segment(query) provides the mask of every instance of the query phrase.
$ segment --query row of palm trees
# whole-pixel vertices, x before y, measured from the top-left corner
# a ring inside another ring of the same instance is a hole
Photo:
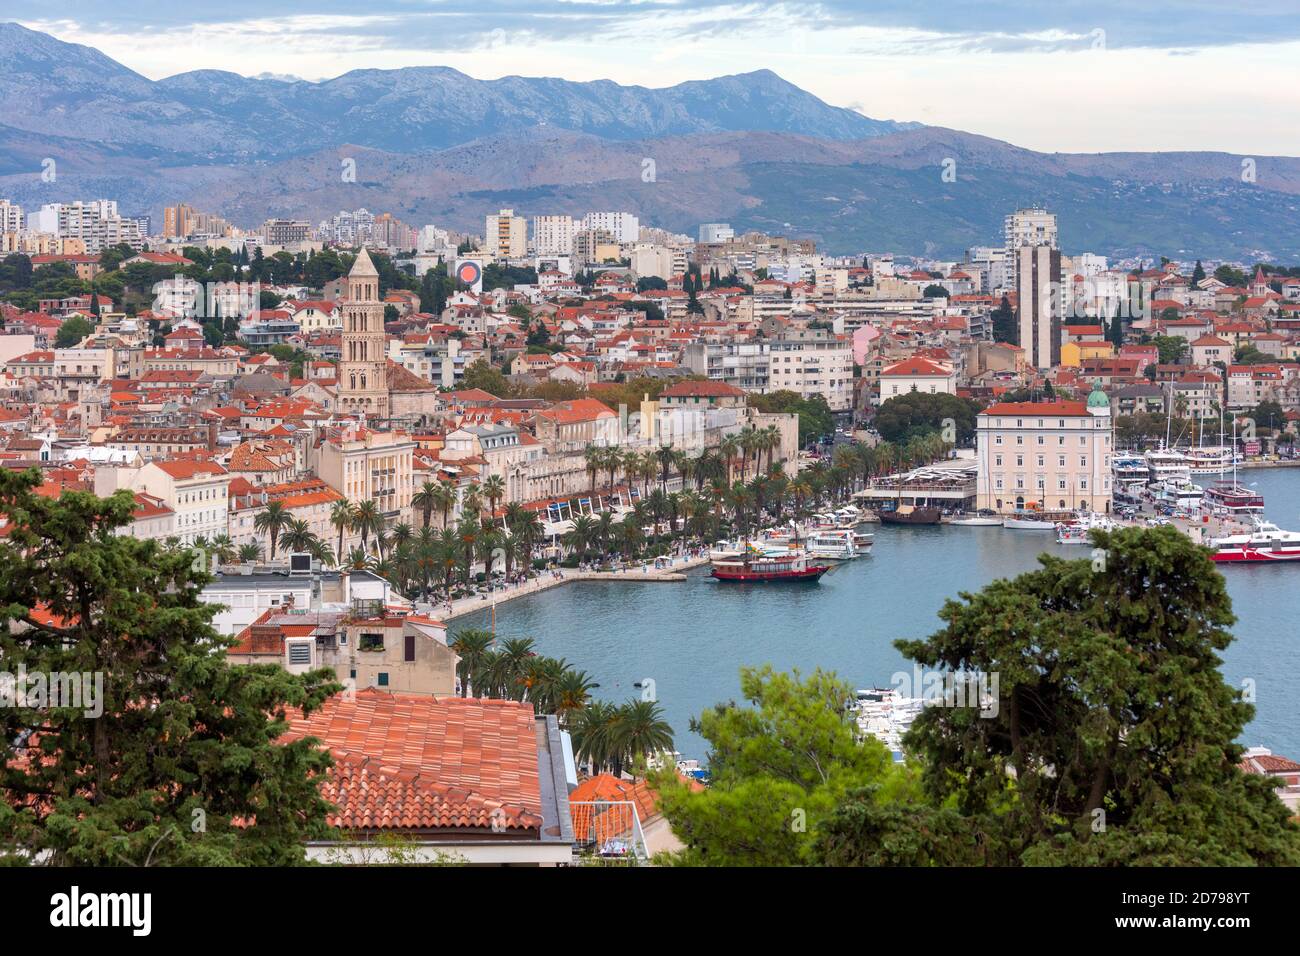
[[[683,485],[695,483],[698,489],[708,482],[723,479],[729,484],[738,477],[743,482],[749,473],[751,459],[755,476],[763,471],[762,463],[765,454],[770,471],[781,443],[781,431],[776,425],[761,428],[753,427],[725,436],[716,449],[707,449],[697,456],[674,448],[672,442],[644,452],[622,449],[616,446],[589,446],[584,453],[591,494],[595,498],[599,479],[604,477],[607,491],[613,494],[620,472],[629,488],[640,482],[643,497],[648,496],[651,484],[657,481],[663,491],[674,471],[683,478]]]
[[[649,546],[650,553],[662,553],[664,534],[671,540],[708,542],[725,530],[744,535],[769,523],[803,518],[850,495],[883,474],[928,464],[945,456],[951,447],[936,435],[926,435],[898,444],[839,446],[830,461],[822,459],[790,478],[778,462],[748,481],[740,479],[727,483],[724,469],[706,481],[698,464],[690,476],[695,487],[681,492],[665,492],[666,481],[640,500],[619,521],[609,512],[577,516],[561,541],[570,553],[583,561],[614,554],[636,558]],[[722,461],[725,456],[720,452],[715,460]],[[709,452],[697,459],[709,460]]]
[[[465,628],[451,637],[447,643],[458,656],[457,670],[462,696],[511,700],[533,704],[535,714],[555,714],[562,728],[572,731],[576,758],[597,773],[607,769],[617,774],[646,755],[673,751],[673,733],[656,702],[632,700],[621,706],[592,699],[592,691],[599,687],[586,672],[572,667],[566,661],[537,654],[532,638],[498,638],[492,631]]]

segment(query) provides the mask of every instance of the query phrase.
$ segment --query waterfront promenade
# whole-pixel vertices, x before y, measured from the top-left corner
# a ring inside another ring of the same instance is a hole
[[[567,584],[586,581],[617,581],[627,583],[668,583],[685,581],[684,572],[707,563],[709,559],[706,551],[698,554],[668,556],[653,561],[630,564],[618,570],[556,569],[542,571],[526,581],[502,586],[491,592],[478,594],[443,603],[435,607],[434,612],[445,622],[473,613],[489,611],[491,607]]]

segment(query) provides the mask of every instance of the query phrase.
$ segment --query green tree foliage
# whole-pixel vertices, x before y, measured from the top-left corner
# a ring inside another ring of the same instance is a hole
[[[878,409],[874,421],[875,427],[884,439],[891,442],[902,443],[916,437],[943,432],[945,421],[952,420],[956,429],[956,444],[967,444],[973,439],[979,407],[975,402],[952,395],[912,392],[887,399]]]
[[[995,342],[1003,343],[1018,344],[1019,333],[1014,309],[1011,308],[1008,297],[1004,294],[998,307],[991,313],[993,338]]]
[[[1188,350],[1188,344],[1185,338],[1178,336],[1155,336],[1151,342],[1157,347],[1160,364],[1176,364]]]
[[[83,492],[66,492],[57,500],[33,493],[42,478],[36,470],[0,473],[0,510],[8,519],[10,532],[0,546],[0,650],[10,671],[102,674],[101,716],[87,716],[84,707],[0,707],[3,801],[0,805],[0,854],[14,864],[44,853],[55,863],[79,865],[291,865],[304,861],[304,840],[327,836],[326,805],[313,778],[329,766],[329,756],[308,740],[279,745],[287,707],[315,708],[339,688],[327,670],[296,676],[275,665],[232,666],[225,657],[232,640],[219,636],[209,624],[216,607],[198,601],[207,573],[195,569],[195,553],[116,533],[132,521],[133,498],[124,491],[104,500]]]
[[[809,675],[775,673],[771,667],[741,669],[741,697],[753,706],[720,705],[702,715],[691,727],[710,743],[711,786],[705,791],[691,791],[671,774],[658,775],[663,812],[686,847],[672,861],[688,865],[785,866],[818,862],[818,844],[823,824],[848,795],[874,786],[881,795],[896,796],[908,789],[905,775],[894,767],[885,746],[874,738],[859,741],[855,725],[846,709],[853,690],[829,673],[818,670]]]
[[[949,298],[949,292],[944,286],[936,284],[931,284],[926,286],[923,292],[923,297],[927,299],[936,298]]]
[[[498,397],[508,397],[511,393],[511,386],[501,371],[493,367],[484,359],[479,359],[472,363],[466,368],[461,387],[465,389],[479,388]]]
[[[1266,779],[1239,771],[1242,748],[1235,742],[1255,711],[1218,671],[1234,619],[1223,579],[1200,547],[1172,527],[1094,533],[1098,558],[1071,561],[1044,554],[1040,569],[946,603],[940,614],[946,627],[924,640],[896,642],[901,652],[927,667],[999,675],[997,715],[971,707],[926,707],[904,741],[922,768],[924,786],[934,805],[955,808],[967,822],[966,842],[979,833],[991,863],[1050,865],[1295,865],[1300,862],[1300,832]]]
[[[765,395],[749,394],[746,403],[764,413],[796,413],[799,418],[799,441],[802,446],[834,431],[834,421],[833,414],[824,396],[817,394],[808,399],[802,398],[798,393],[787,390],[779,390]]]
[[[92,333],[94,328],[90,320],[74,315],[63,321],[57,333],[55,344],[56,348],[73,348],[88,335]]]

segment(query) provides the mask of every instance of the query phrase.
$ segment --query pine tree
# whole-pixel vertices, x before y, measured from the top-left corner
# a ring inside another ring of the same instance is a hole
[[[74,706],[44,706],[29,697],[25,706],[0,707],[0,784],[7,798],[0,805],[0,859],[21,863],[43,853],[53,863],[81,865],[285,865],[304,861],[304,841],[329,834],[316,779],[329,766],[329,756],[307,741],[278,745],[287,707],[315,708],[339,688],[327,670],[294,676],[275,665],[233,666],[225,657],[232,640],[217,635],[210,623],[216,607],[199,602],[199,590],[210,578],[196,563],[196,552],[121,535],[115,530],[131,523],[135,502],[127,491],[104,500],[85,492],[66,492],[57,500],[34,494],[40,473],[0,472],[0,513],[8,518],[9,535],[0,543],[0,652],[10,673],[92,675],[102,688]]]

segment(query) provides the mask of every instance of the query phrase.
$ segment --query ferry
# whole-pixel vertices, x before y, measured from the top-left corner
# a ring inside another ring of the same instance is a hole
[[[882,741],[894,756],[895,761],[902,759],[902,738],[924,707],[924,699],[904,697],[896,687],[859,689],[856,693],[856,699],[850,707],[861,734],[873,736]]]
[[[1236,563],[1294,561],[1300,560],[1300,532],[1282,530],[1277,525],[1256,517],[1251,533],[1231,535],[1215,539],[1210,544],[1212,550],[1211,559],[1217,563]]]
[[[736,559],[713,561],[711,576],[722,582],[748,583],[816,581],[831,568],[825,563],[814,563],[814,559],[804,552],[792,552],[785,555],[744,556]]]
[[[1150,481],[1150,468],[1146,459],[1140,455],[1132,454],[1119,454],[1112,459],[1112,471],[1115,487],[1127,487],[1133,485],[1145,486]]]
[[[1205,505],[1226,510],[1230,514],[1262,514],[1264,509],[1264,500],[1262,495],[1234,481],[1232,482],[1217,482],[1204,492]]]

